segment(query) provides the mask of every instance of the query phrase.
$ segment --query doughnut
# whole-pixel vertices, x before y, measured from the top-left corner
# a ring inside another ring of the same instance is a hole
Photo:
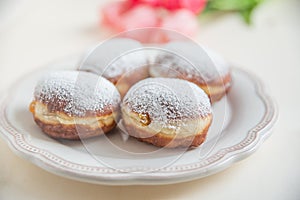
[[[39,80],[34,91],[34,98],[30,105],[30,110],[36,123],[42,130],[46,134],[54,138],[61,139],[71,139],[71,140],[88,138],[106,133],[116,126],[116,121],[119,116],[120,94],[112,83],[105,79],[94,74],[86,72],[70,71],[59,71],[48,73]]]
[[[203,143],[206,137],[207,133],[212,121],[212,113],[210,101],[206,93],[200,88],[193,83],[184,80],[173,78],[147,78],[135,84],[128,92],[123,99],[121,105],[122,119],[122,123],[128,135],[134,137],[143,142],[149,143],[159,147],[173,148],[178,147],[196,147]]]
[[[171,42],[167,44],[162,47],[163,52],[159,53],[155,55],[150,65],[149,73],[151,77],[156,77],[177,78],[186,80],[194,83],[204,90],[209,97],[212,103],[213,103],[219,100],[229,91],[231,84],[231,79],[230,68],[227,62],[220,56],[214,52],[210,50],[204,48],[195,43],[189,42],[178,41],[176,42]]]
[[[120,93],[122,98],[132,85],[141,80],[149,77],[148,62],[146,54],[142,51],[143,45],[137,41],[132,39],[119,38],[115,38],[110,40],[106,41],[101,44],[90,53],[88,55],[79,68],[79,70],[91,72],[104,77],[110,81],[116,86]]]

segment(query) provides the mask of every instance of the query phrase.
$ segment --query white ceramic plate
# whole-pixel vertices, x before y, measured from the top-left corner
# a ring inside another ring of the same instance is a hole
[[[38,78],[48,70],[59,69],[69,69],[75,66],[76,59],[69,59],[52,65],[37,72],[29,74],[17,83],[0,102],[0,131],[2,136],[16,153],[40,167],[50,172],[66,177],[82,181],[111,185],[154,184],[167,184],[187,181],[211,175],[224,169],[254,152],[270,134],[272,128],[276,120],[277,114],[276,106],[259,79],[238,68],[232,68],[233,86],[227,97],[213,106],[214,120],[205,143],[198,148],[186,151],[160,149],[124,136],[118,128],[106,137],[102,136],[81,142],[77,141],[71,141],[55,140],[43,134],[35,124],[27,107],[32,99],[34,87]]]

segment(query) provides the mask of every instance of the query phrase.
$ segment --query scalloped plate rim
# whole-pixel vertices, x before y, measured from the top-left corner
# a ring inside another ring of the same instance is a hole
[[[252,130],[259,129],[254,131],[256,135],[255,139],[249,144],[238,150],[234,151],[228,151],[216,161],[206,166],[189,170],[177,170],[170,172],[150,173],[141,174],[123,173],[96,173],[92,170],[88,171],[81,170],[70,167],[66,167],[44,156],[38,152],[34,152],[28,148],[30,146],[21,146],[19,145],[15,136],[21,137],[23,133],[18,133],[11,124],[10,126],[8,121],[3,121],[5,116],[5,104],[8,100],[10,94],[8,93],[0,100],[0,132],[2,137],[7,142],[9,146],[16,154],[51,173],[72,179],[85,182],[108,185],[155,185],[170,184],[189,181],[205,177],[214,174],[227,168],[233,164],[245,158],[254,153],[266,138],[270,136],[273,127],[277,120],[278,116],[277,104],[275,102],[271,97],[265,86],[260,79],[253,74],[238,68],[234,68],[231,70],[236,70],[245,74],[255,85],[255,93],[264,104],[266,110],[261,121],[249,131],[246,138],[247,138]],[[225,151],[230,147],[227,147],[217,152],[215,155],[221,151]],[[57,155],[52,155],[59,160],[61,158]],[[75,164],[70,162],[69,165],[71,166]],[[6,127],[2,123],[8,123]],[[243,139],[238,145],[247,139]],[[11,88],[15,87],[16,84],[14,84]],[[261,127],[258,127],[262,124],[265,124]],[[29,73],[25,78],[31,74]]]

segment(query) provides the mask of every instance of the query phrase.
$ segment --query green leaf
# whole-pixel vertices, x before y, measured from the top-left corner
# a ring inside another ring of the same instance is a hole
[[[215,10],[230,11],[239,10],[243,10],[246,8],[251,7],[251,5],[257,0],[212,0],[208,2],[208,4],[210,8]]]
[[[253,10],[257,7],[257,5],[263,1],[264,0],[208,0],[206,8],[204,12],[206,13],[211,12],[215,12],[219,11],[226,12],[237,12],[241,14],[247,24],[250,24],[251,22],[251,18]]]
[[[245,22],[249,25],[251,24],[251,20],[252,12],[254,10],[242,10],[244,11],[240,11],[240,13],[242,16]]]

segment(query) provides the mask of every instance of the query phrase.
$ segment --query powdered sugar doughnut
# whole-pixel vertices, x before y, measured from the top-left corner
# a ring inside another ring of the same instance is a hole
[[[92,51],[83,62],[78,70],[91,72],[104,77],[110,81],[116,86],[120,93],[122,98],[131,86],[137,82],[148,77],[149,76],[148,67],[148,62],[147,57],[144,52],[142,44],[137,41],[132,39],[119,38],[116,38],[105,41]]]
[[[231,84],[231,80],[230,69],[229,64],[220,56],[214,52],[205,48],[199,46],[198,44],[190,42],[180,42],[178,41],[169,43],[163,46],[164,52],[157,55],[152,62],[153,62],[150,67],[150,76],[155,77],[161,77],[178,78],[182,79],[187,80],[194,83],[204,90],[207,93],[211,100],[211,102],[215,102],[221,99],[226,93],[230,88]]]
[[[30,109],[38,126],[48,135],[55,138],[74,139],[86,138],[103,134],[114,128],[116,124],[115,119],[118,119],[119,111],[120,95],[114,85],[107,80],[94,74],[86,72],[68,71],[58,71],[47,74],[37,83],[34,94],[34,99],[30,105]]]
[[[121,108],[122,110],[123,123],[129,135],[137,138],[142,141],[158,146],[175,147],[184,147],[199,146],[205,140],[207,132],[212,120],[212,116],[211,105],[208,97],[205,92],[194,84],[184,80],[168,78],[149,78],[139,82],[132,87],[124,97]]]

